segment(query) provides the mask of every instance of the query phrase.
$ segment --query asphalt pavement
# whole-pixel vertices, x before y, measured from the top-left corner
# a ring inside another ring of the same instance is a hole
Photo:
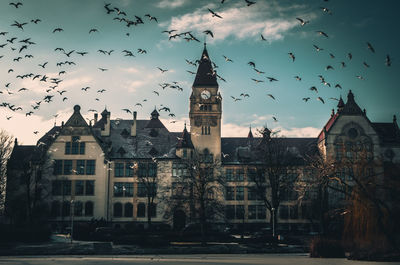
[[[127,264],[157,264],[176,265],[183,264],[187,265],[206,264],[219,264],[250,265],[256,264],[271,265],[337,265],[341,264],[350,265],[372,265],[395,264],[390,262],[351,261],[346,259],[323,259],[309,258],[307,254],[234,254],[230,255],[226,254],[220,254],[209,255],[200,255],[146,255],[124,256],[36,256],[32,257],[26,256],[20,256],[16,257],[6,256],[0,257],[0,265],[60,265],[105,265],[114,264],[118,265]]]

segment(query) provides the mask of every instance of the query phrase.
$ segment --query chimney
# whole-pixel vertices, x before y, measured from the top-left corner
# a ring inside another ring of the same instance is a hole
[[[137,126],[137,113],[135,110],[133,113],[133,122],[131,128],[131,136],[136,136]]]
[[[98,113],[94,113],[94,123],[97,123],[98,117]]]
[[[101,136],[110,136],[110,127],[111,129],[110,122],[110,112],[106,109],[101,113],[102,117],[102,120],[105,120],[104,124],[104,128],[102,128],[101,132]]]
[[[19,145],[18,144],[17,138],[15,138],[15,146]]]

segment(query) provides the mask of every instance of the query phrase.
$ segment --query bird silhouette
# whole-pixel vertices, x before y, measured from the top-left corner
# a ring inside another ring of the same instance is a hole
[[[295,55],[291,52],[288,53],[290,58],[291,58],[294,63],[295,59]]]
[[[325,102],[321,97],[317,97],[317,100],[321,101],[324,105],[325,103]]]
[[[371,44],[372,43],[367,42],[367,48],[373,53],[375,53],[375,50]]]
[[[212,31],[210,30],[206,30],[202,32],[205,33],[206,35],[210,35],[213,39],[214,37],[214,35]]]
[[[89,34],[97,32],[99,32],[98,29],[94,28],[93,28],[89,30]]]
[[[20,2],[15,3],[12,2],[8,4],[11,5],[15,7],[16,8],[20,8],[18,7],[24,5]]]
[[[55,28],[53,31],[53,33],[65,31],[61,28]]]
[[[163,69],[159,67],[156,68],[158,69],[162,72],[161,73],[167,72],[169,70],[167,69]]]
[[[218,14],[212,10],[208,8],[208,10],[212,15],[212,17],[217,17],[222,19],[222,17]]]
[[[300,23],[301,26],[303,26],[307,24],[308,23],[310,22],[308,21],[306,21],[300,18],[296,18]]]
[[[250,6],[256,3],[256,2],[251,1],[247,0],[244,1],[247,3],[247,6]]]

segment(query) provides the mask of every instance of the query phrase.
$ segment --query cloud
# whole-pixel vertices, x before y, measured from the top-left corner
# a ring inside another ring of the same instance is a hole
[[[183,6],[185,3],[186,5],[187,0],[163,0],[161,1],[155,5],[156,7],[163,8],[169,8],[171,9]]]
[[[321,130],[321,128],[308,127],[298,128],[294,128],[296,127],[285,129],[287,128],[278,127],[273,129],[273,130],[281,132],[279,134],[285,137],[317,137]]]
[[[228,8],[214,11],[220,15],[222,19],[212,16],[206,8],[213,8],[214,5],[209,5],[178,17],[173,17],[169,23],[165,24],[170,30],[174,29],[180,32],[192,31],[198,34],[206,30],[211,30],[214,34],[214,38],[209,41],[216,41],[223,40],[229,37],[234,37],[238,39],[245,39],[251,37],[255,37],[261,40],[260,33],[270,42],[283,39],[286,33],[299,24],[295,17],[298,16],[305,17],[311,20],[317,16],[312,13],[305,13],[306,5],[278,6],[264,2],[259,2],[256,6],[248,7],[240,3],[235,4]]]

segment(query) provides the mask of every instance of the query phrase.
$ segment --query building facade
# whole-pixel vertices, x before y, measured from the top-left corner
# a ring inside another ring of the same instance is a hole
[[[260,184],[254,179],[263,178],[264,196],[271,196],[272,185],[265,175],[265,162],[260,154],[260,148],[266,139],[271,139],[267,129],[262,137],[254,137],[250,128],[247,137],[221,137],[222,100],[215,72],[205,46],[199,62],[189,102],[190,133],[185,127],[183,132],[170,132],[160,120],[156,108],[147,120],[138,120],[136,111],[130,120],[112,119],[111,112],[106,109],[99,116],[95,114],[93,123],[88,124],[80,113],[80,106],[75,105],[73,115],[59,126],[55,126],[40,139],[36,146],[21,146],[16,142],[8,166],[8,179],[6,203],[6,210],[11,219],[17,219],[16,202],[26,200],[20,196],[31,188],[30,184],[24,188],[17,183],[27,182],[24,168],[40,163],[45,164],[40,170],[41,200],[45,201],[42,207],[48,207],[49,220],[56,228],[67,226],[73,216],[75,222],[87,222],[102,219],[115,225],[122,226],[132,223],[145,225],[150,219],[154,223],[168,223],[178,229],[190,222],[196,222],[195,206],[182,207],[178,212],[168,214],[170,200],[179,184],[175,180],[188,172],[183,162],[192,159],[198,153],[206,163],[214,160],[216,169],[223,179],[223,195],[219,195],[225,207],[224,216],[217,221],[235,226],[241,224],[257,227],[270,225],[271,214],[275,214],[278,221],[286,229],[310,229],[314,218],[309,202],[306,198],[299,205],[298,194],[292,184],[279,191],[280,202],[278,208],[272,210],[258,192]],[[375,159],[400,164],[400,133],[395,116],[392,123],[373,123],[355,102],[354,95],[350,90],[346,103],[340,98],[337,111],[332,110],[332,115],[317,138],[280,138],[280,146],[290,158],[285,171],[288,180],[294,182],[297,176],[308,174],[306,156],[318,149],[326,158],[350,155],[349,149],[363,144]],[[384,167],[373,168],[384,174]],[[29,165],[22,165],[22,161],[31,161]],[[36,153],[43,154],[38,162]]]

